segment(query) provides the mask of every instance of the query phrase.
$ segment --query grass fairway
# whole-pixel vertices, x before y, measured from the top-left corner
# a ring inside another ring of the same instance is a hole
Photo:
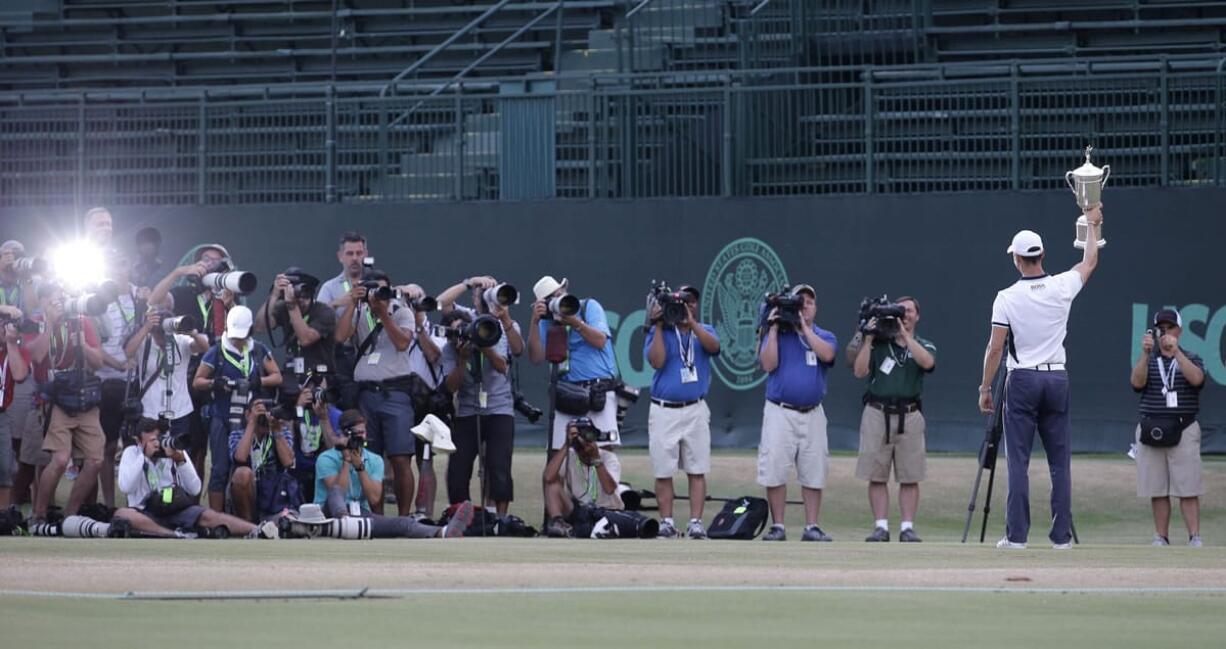
[[[850,477],[855,458],[833,457],[821,523],[837,540],[832,544],[799,544],[799,506],[789,511],[791,542],[603,541],[523,539],[228,542],[0,538],[0,622],[6,647],[82,643],[102,648],[166,644],[178,646],[397,646],[426,642],[441,646],[533,646],[571,644],[655,646],[676,641],[711,646],[745,646],[778,641],[820,646],[1033,647],[1040,644],[1097,647],[1220,646],[1226,600],[1226,520],[1223,516],[1226,463],[1207,461],[1203,532],[1208,548],[1150,548],[1149,506],[1134,497],[1133,464],[1123,458],[1075,458],[1075,515],[1083,544],[1068,552],[1054,552],[1046,542],[1046,477],[1041,458],[1034,464],[1032,548],[1004,553],[987,544],[958,544],[975,466],[971,457],[933,457],[921,504],[922,545],[864,544],[869,522],[863,484]],[[753,454],[727,453],[716,456],[711,492],[719,495],[755,494]],[[539,457],[534,453],[517,456],[517,511],[533,524],[539,516]],[[146,600],[164,594],[228,594],[266,592],[259,600]],[[627,452],[625,478],[637,486],[649,486],[645,453]],[[1004,465],[1002,461],[988,538],[995,541],[1002,529]],[[285,595],[354,593],[369,587],[366,599],[288,599]],[[1177,539],[1183,522],[1176,515],[1171,538]]]

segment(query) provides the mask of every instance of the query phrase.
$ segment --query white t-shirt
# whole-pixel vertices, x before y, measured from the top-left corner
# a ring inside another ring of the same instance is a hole
[[[192,337],[180,334],[175,334],[176,349],[171,352],[175,354],[173,372],[170,378],[173,393],[168,404],[175,420],[192,413],[193,406],[187,383],[187,367],[191,354]],[[166,408],[165,394],[166,382],[162,372],[163,349],[154,342],[150,349],[141,374],[141,388],[153,375],[158,375],[143,396],[142,401],[144,416],[156,419]],[[138,350],[138,360],[144,357],[144,343]],[[149,340],[154,341],[151,334]]]
[[[1009,328],[1012,333],[1016,358],[1006,349],[1008,369],[1031,368],[1042,364],[1067,362],[1063,343],[1067,333],[1067,323],[1072,303],[1083,285],[1080,273],[1074,269],[1060,274],[1021,279],[1013,285],[997,293],[992,312],[992,325]]]
[[[121,363],[126,363],[126,356],[124,349],[126,334],[130,332],[135,316],[135,305],[130,292],[120,294],[117,300],[110,303],[105,314],[95,319],[95,323],[103,340],[101,344],[102,352]],[[95,372],[100,379],[122,379],[126,377],[126,372],[108,366],[104,366]]]

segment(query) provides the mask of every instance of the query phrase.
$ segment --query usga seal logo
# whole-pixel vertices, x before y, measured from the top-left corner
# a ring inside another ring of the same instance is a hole
[[[713,364],[716,375],[732,390],[746,390],[758,385],[766,376],[757,365],[757,342],[756,329],[760,304],[767,291],[775,291],[789,283],[783,264],[772,248],[761,240],[746,237],[733,241],[723,248],[715,258],[707,274],[702,293],[701,320],[714,326],[721,340],[721,352]]]

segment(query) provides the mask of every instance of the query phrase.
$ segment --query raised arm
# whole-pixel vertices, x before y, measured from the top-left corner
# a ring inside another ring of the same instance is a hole
[[[1088,224],[1087,242],[1083,252],[1083,260],[1072,268],[1081,275],[1082,284],[1088,283],[1090,277],[1098,265],[1099,251],[1097,244],[1103,220],[1102,204],[1085,213]]]

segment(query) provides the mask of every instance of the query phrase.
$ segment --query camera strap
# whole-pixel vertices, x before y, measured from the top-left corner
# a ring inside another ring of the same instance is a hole
[[[151,387],[153,383],[157,380],[159,372],[156,370],[150,373],[143,383],[138,398],[143,400],[145,395]],[[149,356],[151,352],[152,342],[151,337],[147,337],[145,343],[140,370],[143,374],[147,369]]]
[[[677,339],[680,359],[684,367],[688,369],[695,367],[695,334],[692,329],[687,338],[683,336],[678,327],[674,327],[674,333]]]
[[[353,370],[355,371],[361,359],[374,345],[379,334],[383,328],[383,322],[378,322],[361,343],[356,351],[354,366]]]

